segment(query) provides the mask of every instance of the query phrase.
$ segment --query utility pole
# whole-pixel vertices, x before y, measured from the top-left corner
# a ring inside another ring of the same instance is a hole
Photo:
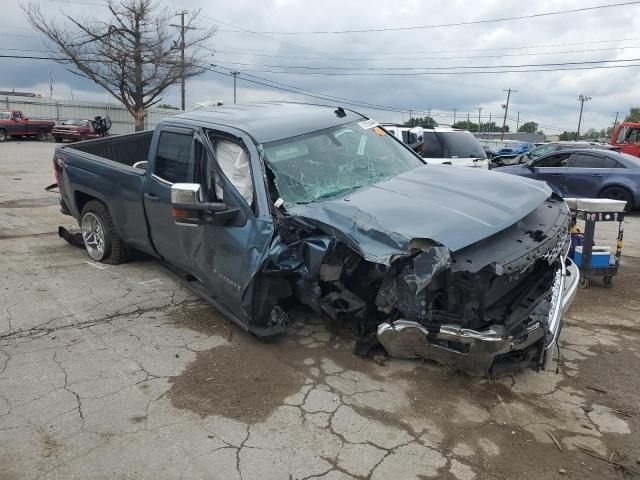
[[[430,107],[427,111],[427,120],[429,124],[430,127],[431,125],[431,109]]]
[[[455,125],[456,121],[456,116],[457,108],[453,108],[453,125]]]
[[[477,108],[478,112],[478,133],[480,133],[481,129],[481,111],[484,109],[481,107],[479,107]]]
[[[584,102],[587,101],[591,100],[592,97],[590,97],[580,94],[578,98],[580,102],[580,110],[578,126],[576,134],[576,141],[578,141],[580,137],[580,132],[581,122],[583,111]]]
[[[516,129],[516,133],[519,129],[519,120],[520,112],[517,112],[517,118]]]
[[[183,10],[175,14],[181,17],[180,25],[174,24],[169,25],[179,29],[180,33],[180,42],[176,47],[180,49],[181,55],[181,108],[184,112],[185,108],[186,86],[185,63],[185,31],[191,28],[185,26],[185,16],[190,12]]]
[[[502,90],[508,92],[506,103],[503,107],[505,111],[504,114],[503,123],[501,133],[501,141],[505,140],[504,139],[504,136],[506,124],[506,121],[508,110],[510,98],[511,93],[517,93],[517,90],[507,89],[509,90]]]
[[[466,129],[469,130],[470,130],[470,115],[468,112],[467,116],[467,120]]]
[[[492,114],[490,111],[489,118],[489,125],[488,123],[489,132],[493,132],[492,119]]]
[[[612,136],[616,129],[617,123],[619,112],[615,112],[615,118],[613,123]]]
[[[233,94],[234,104],[236,104],[236,84],[237,76],[241,73],[238,71],[232,71],[231,73],[233,76]]]

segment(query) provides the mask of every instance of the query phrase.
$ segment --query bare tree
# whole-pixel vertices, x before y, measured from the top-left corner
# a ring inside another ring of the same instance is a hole
[[[181,56],[181,41],[177,40],[179,32],[169,24],[176,14],[159,6],[154,0],[106,0],[106,6],[110,13],[108,20],[92,18],[76,18],[66,14],[64,25],[53,22],[42,14],[37,3],[30,3],[23,7],[32,26],[43,34],[58,62],[68,66],[68,71],[92,80],[105,89],[114,97],[123,103],[134,119],[136,131],[144,129],[145,110],[161,101],[163,92],[170,86],[180,82],[181,78],[190,78],[203,73],[206,69],[204,58],[200,53],[204,42],[215,34],[215,28],[198,28],[198,11],[189,16],[189,21],[185,23],[184,30],[190,34],[184,38],[185,60]]]

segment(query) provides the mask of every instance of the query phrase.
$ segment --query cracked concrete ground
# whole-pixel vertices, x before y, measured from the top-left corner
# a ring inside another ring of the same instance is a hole
[[[53,181],[50,167],[54,145],[31,142],[12,142],[0,145],[0,479],[34,478],[271,479],[474,479],[633,478],[640,469],[640,281],[640,218],[633,214],[627,223],[624,264],[611,290],[596,285],[578,295],[562,333],[559,373],[530,371],[497,380],[472,379],[434,363],[390,360],[383,365],[351,355],[352,338],[304,309],[296,309],[291,334],[278,343],[262,344],[224,321],[214,310],[174,282],[155,261],[141,258],[120,266],[91,263],[84,252],[57,238],[57,225],[74,226],[73,219],[59,215],[55,197],[41,190]]]

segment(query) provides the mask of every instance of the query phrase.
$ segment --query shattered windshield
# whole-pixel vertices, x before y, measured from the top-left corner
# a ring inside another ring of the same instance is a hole
[[[386,180],[423,165],[422,161],[374,122],[366,121],[338,126],[304,135],[265,144],[265,160],[274,177],[274,181],[279,195],[286,205],[304,204],[342,195],[367,186]]]

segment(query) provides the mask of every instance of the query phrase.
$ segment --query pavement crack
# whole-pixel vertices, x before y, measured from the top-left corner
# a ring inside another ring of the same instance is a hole
[[[63,367],[61,363],[57,358],[57,352],[54,352],[52,359],[57,365],[62,372],[64,376],[64,384],[62,388],[75,396],[77,402],[77,406],[76,408],[81,419],[84,424],[84,414],[83,414],[81,397],[73,390],[70,387],[68,381],[68,374]],[[71,411],[75,409],[69,410]]]

